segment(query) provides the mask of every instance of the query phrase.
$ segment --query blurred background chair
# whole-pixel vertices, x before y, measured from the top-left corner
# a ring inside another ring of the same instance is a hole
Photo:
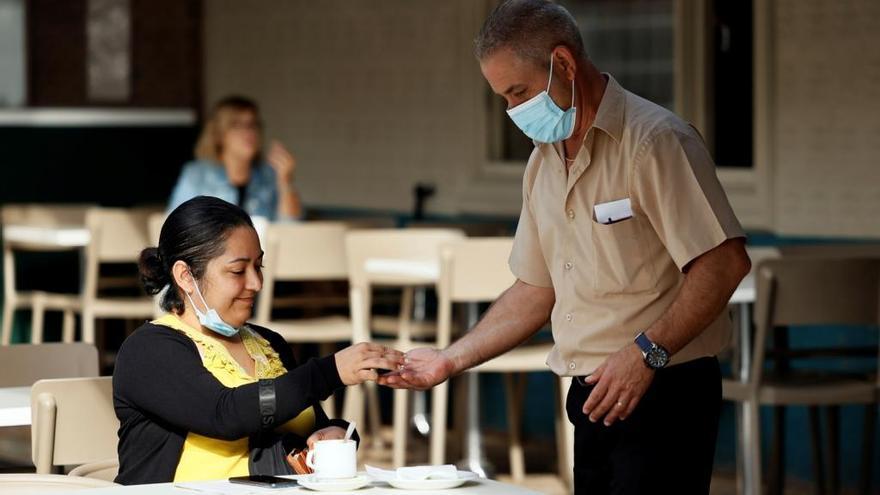
[[[345,252],[345,237],[348,227],[344,222],[312,222],[305,223],[274,224],[268,227],[264,258],[263,287],[257,303],[255,323],[266,327],[282,335],[287,342],[294,344],[319,344],[320,355],[331,354],[335,349],[334,344],[353,341],[353,327],[350,319],[347,315],[327,314],[319,310],[329,307],[347,306],[348,301],[345,295],[340,302],[333,294],[310,293],[299,295],[275,297],[275,285],[282,282],[344,282],[349,277]],[[273,310],[277,305],[287,309],[294,308],[306,313],[305,317],[273,317]],[[335,409],[332,395],[323,405],[331,416]],[[313,316],[306,315],[319,311]]]
[[[22,204],[3,206],[0,215],[4,230],[3,256],[4,296],[2,329],[0,333],[0,344],[9,345],[11,341],[14,315],[17,310],[30,309],[32,313],[30,341],[35,344],[43,342],[44,311],[61,311],[63,315],[62,337],[64,342],[72,342],[74,338],[74,313],[80,310],[80,295],[55,293],[43,290],[17,291],[15,256],[15,251],[60,251],[80,248],[85,242],[80,241],[85,220],[87,206],[58,204]]]
[[[96,377],[99,373],[98,353],[94,346],[82,343],[50,343],[37,345],[21,344],[0,347],[0,387],[30,387],[37,381],[43,379],[81,377]],[[0,460],[19,466],[31,465],[31,426],[24,425],[0,428]]]
[[[78,465],[114,459],[117,455],[117,431],[120,426],[113,407],[111,377],[40,380],[34,384],[31,394],[32,414],[32,455],[38,474],[50,474],[55,466]]]
[[[428,324],[421,314],[413,317],[415,288],[434,287],[439,273],[439,250],[441,245],[465,238],[462,231],[454,229],[374,229],[350,232],[346,237],[346,253],[348,261],[350,303],[355,342],[372,341],[374,333],[391,338],[382,342],[399,350],[406,351],[416,346],[435,345],[436,325]],[[396,325],[390,328],[382,328],[372,322],[372,290],[377,287],[402,287],[399,318]],[[394,391],[392,465],[404,466],[409,422],[408,391],[400,389]],[[378,398],[375,384],[369,383],[365,386],[368,396],[369,415],[376,445],[381,446]],[[349,387],[345,418],[362,419],[364,408],[358,388]]]
[[[766,371],[767,341],[778,327],[788,327],[788,331],[795,331],[799,326],[818,325],[854,325],[871,327],[875,333],[880,323],[880,260],[808,257],[763,260],[756,270],[757,298],[755,305],[755,334],[747,380],[723,379],[723,395],[724,399],[745,403],[743,427],[748,441],[743,447],[745,458],[744,468],[749,474],[745,492],[759,494],[762,490],[759,405],[803,405],[809,408],[814,445],[814,465],[819,491],[824,489],[818,430],[818,406],[837,406],[845,404],[866,404],[866,414],[861,486],[864,493],[869,490],[874,426],[878,396],[878,377],[870,375],[785,368],[781,370]],[[832,408],[829,415],[829,455],[836,464],[837,425],[834,419],[836,409]],[[814,349],[787,353],[794,357],[812,358],[826,354]],[[832,491],[836,490],[836,480],[831,479]]]
[[[150,244],[148,237],[148,217],[155,212],[147,209],[123,209],[95,208],[87,212],[86,223],[91,235],[90,243],[86,249],[85,278],[82,306],[83,341],[95,344],[96,320],[110,318],[129,320],[148,319],[154,316],[156,309],[154,300],[145,294],[140,287],[136,269],[132,268],[121,275],[111,276],[102,275],[101,270],[105,264],[136,264],[141,251]],[[110,289],[123,290],[130,294],[141,295],[109,296],[102,291]]]
[[[494,301],[516,281],[507,264],[513,242],[513,238],[471,238],[444,245],[440,251],[440,264],[437,347],[444,348],[450,344],[453,333],[453,305],[462,303],[472,305]],[[521,436],[521,413],[524,404],[525,372],[550,372],[545,360],[552,348],[552,343],[530,344],[526,343],[469,371],[469,373],[504,373],[509,437],[509,452],[511,475],[514,483],[522,483],[525,478],[525,464]],[[432,418],[430,463],[445,464],[449,380],[435,387],[432,392]],[[559,475],[570,488],[573,457],[573,446],[568,439],[573,438],[573,427],[567,420],[563,401],[557,400],[556,408],[557,450]],[[476,449],[480,432],[477,414],[469,419],[466,443],[469,449]],[[469,392],[467,410],[478,410],[479,394]],[[560,399],[567,381],[557,380],[556,396]]]

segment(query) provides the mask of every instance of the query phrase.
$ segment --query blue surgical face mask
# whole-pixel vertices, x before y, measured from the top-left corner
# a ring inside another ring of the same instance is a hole
[[[572,100],[571,107],[566,111],[557,106],[548,93],[552,79],[553,58],[551,54],[550,67],[550,72],[547,89],[530,99],[507,111],[510,118],[527,136],[535,141],[543,143],[552,143],[561,141],[571,136],[574,129],[576,110],[574,103],[574,78],[572,82]]]
[[[187,293],[186,294],[196,314],[201,325],[217,333],[226,337],[231,337],[238,334],[239,329],[234,327],[223,321],[215,309],[209,308],[206,301],[202,295],[197,284],[194,282],[195,289],[207,312],[200,311],[196,306],[191,296]]]

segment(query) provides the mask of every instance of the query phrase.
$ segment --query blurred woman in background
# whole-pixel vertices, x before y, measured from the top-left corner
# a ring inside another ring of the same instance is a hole
[[[172,210],[185,201],[199,195],[213,196],[242,207],[249,215],[265,217],[271,221],[300,219],[303,215],[300,198],[293,184],[296,167],[296,159],[280,142],[272,141],[264,160],[262,154],[262,127],[257,104],[248,98],[237,96],[229,96],[219,101],[214,107],[203,128],[195,148],[195,160],[185,164],[169,201],[168,211]]]
[[[340,387],[377,379],[376,369],[397,369],[403,362],[403,354],[376,344],[363,343],[350,346],[332,355],[297,364],[290,347],[280,335],[268,329],[249,324],[255,298],[262,288],[262,250],[249,216],[242,209],[217,198],[200,196],[183,203],[170,214],[162,227],[158,247],[145,248],[140,257],[140,276],[148,294],[162,294],[161,306],[168,314],[137,329],[122,345],[117,357],[113,379],[114,408],[120,423],[118,484],[136,484],[195,480],[226,479],[234,476],[295,474],[287,458],[295,449],[302,449],[319,440],[343,438],[347,422],[329,419],[318,404]]]

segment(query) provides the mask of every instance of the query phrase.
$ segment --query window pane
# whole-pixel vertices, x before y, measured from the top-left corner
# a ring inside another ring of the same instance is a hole
[[[23,0],[0,0],[0,107],[22,107],[25,102],[25,57],[24,36],[25,32]]]
[[[714,157],[718,166],[743,167],[752,167],[753,158],[753,49],[752,2],[747,0],[732,2],[724,0],[715,0],[713,4],[714,20],[713,78],[714,88],[712,120],[713,124]]]

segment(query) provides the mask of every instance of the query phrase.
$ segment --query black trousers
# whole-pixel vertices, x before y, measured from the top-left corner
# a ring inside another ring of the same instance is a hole
[[[591,423],[581,410],[592,388],[574,380],[567,396],[567,415],[575,427],[574,482],[576,495],[671,493],[682,495],[709,493],[721,404],[721,376],[717,359],[711,356],[659,370],[648,390],[630,416],[607,427],[600,421]]]

